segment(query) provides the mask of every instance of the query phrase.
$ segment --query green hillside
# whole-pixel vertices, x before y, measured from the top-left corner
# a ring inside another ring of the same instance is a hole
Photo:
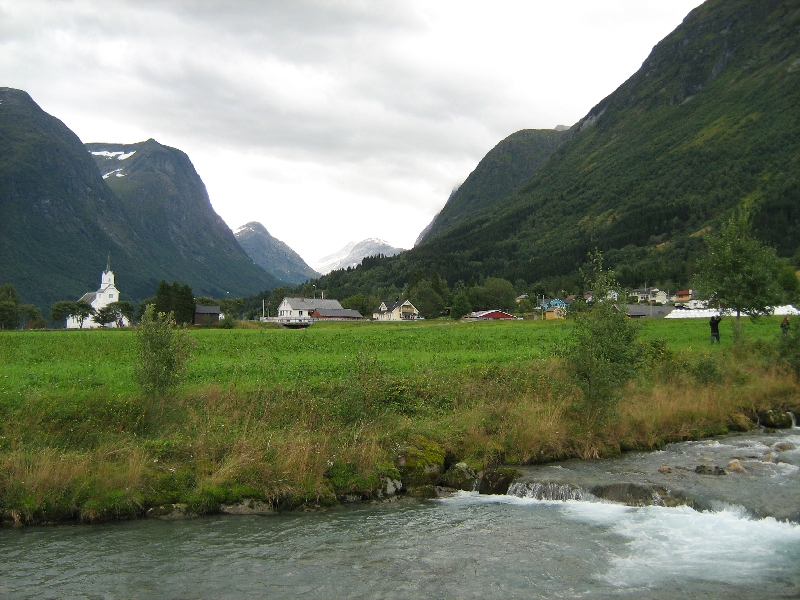
[[[256,265],[239,245],[229,227],[214,211],[205,187],[185,152],[161,144],[153,139],[134,144],[90,143],[86,144],[107,184],[124,205],[126,223],[135,233],[142,258],[149,266],[156,284],[160,279],[175,280],[189,283],[196,295],[218,297],[247,295],[282,285],[281,281]],[[152,294],[155,289],[154,283],[144,295]]]
[[[450,230],[476,213],[492,206],[494,202],[520,189],[533,175],[545,161],[568,137],[568,131],[544,130],[521,130],[509,136],[496,145],[480,162],[475,169],[458,189],[454,191],[445,206],[420,236],[417,244],[429,240],[445,231]]]
[[[363,292],[377,281],[403,284],[414,271],[434,269],[451,282],[488,275],[548,284],[552,289],[577,284],[576,273],[591,248],[600,248],[625,285],[657,284],[667,288],[686,284],[692,276],[694,261],[703,248],[702,233],[713,228],[737,206],[747,205],[754,210],[757,235],[776,247],[781,257],[797,254],[800,236],[800,1],[710,0],[693,11],[677,29],[656,46],[639,71],[572,128],[570,139],[558,148],[523,187],[396,258],[373,262],[355,273],[333,274],[320,285]]]
[[[124,206],[102,180],[93,161],[76,135],[60,121],[41,110],[26,92],[0,87],[0,283],[13,283],[25,302],[47,309],[54,300],[76,299],[87,291],[97,289],[107,257],[111,253],[119,287],[129,293],[134,281],[147,280],[147,271],[138,259],[135,241],[125,223]]]

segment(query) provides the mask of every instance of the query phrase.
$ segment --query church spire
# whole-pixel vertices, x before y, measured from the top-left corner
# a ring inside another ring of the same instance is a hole
[[[110,271],[110,252],[107,257],[107,263],[106,272]]]

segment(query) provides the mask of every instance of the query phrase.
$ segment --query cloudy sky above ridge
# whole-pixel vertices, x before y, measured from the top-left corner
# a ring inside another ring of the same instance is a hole
[[[467,0],[332,0],[328,1],[208,0],[0,0],[0,85],[23,89],[46,111],[62,120],[85,142],[133,143],[151,138],[186,151],[207,186],[214,208],[232,229],[257,220],[311,263],[353,241],[375,236],[407,249],[485,154],[503,138],[520,129],[572,125],[637,70],[655,44],[676,27],[701,0],[533,0],[474,2]]]

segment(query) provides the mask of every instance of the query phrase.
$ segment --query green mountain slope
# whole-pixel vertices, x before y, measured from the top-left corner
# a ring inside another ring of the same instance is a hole
[[[453,192],[445,206],[418,238],[417,244],[427,241],[467,220],[477,212],[489,208],[496,201],[516,191],[529,181],[532,176],[545,161],[568,137],[568,131],[546,130],[521,130],[509,136],[496,145],[482,160],[459,188]]]
[[[252,260],[263,269],[275,277],[290,284],[299,284],[321,275],[309,267],[300,256],[285,243],[272,236],[262,224],[257,222],[250,222],[240,227],[234,232],[237,242]]]
[[[188,283],[196,294],[217,297],[246,295],[280,286],[282,282],[257,266],[239,245],[232,231],[214,211],[204,185],[187,155],[180,150],[165,146],[151,139],[135,144],[90,143],[85,145],[93,157],[108,186],[123,203],[127,223],[135,236],[141,257],[158,279],[177,280]]]
[[[117,284],[128,293],[132,281],[146,279],[147,273],[136,258],[136,243],[126,225],[124,206],[102,180],[93,161],[76,135],[60,121],[41,110],[26,92],[0,87],[0,282],[13,282],[24,300],[46,309],[57,299],[76,299],[87,291],[96,290],[109,253],[113,256],[118,275]]]
[[[86,292],[96,290],[109,255],[123,299],[137,301],[152,295],[161,279],[189,282],[197,295],[247,295],[282,284],[253,263],[236,242],[232,232],[212,209],[203,184],[185,154],[152,141],[130,146],[102,146],[112,152],[137,152],[120,161],[122,154],[92,156],[77,136],[60,121],[45,112],[23,91],[0,87],[0,283],[14,283],[25,302],[36,304],[47,313],[54,300],[77,299]]]
[[[522,188],[401,256],[369,265],[379,272],[355,274],[346,282],[350,289],[360,289],[360,281],[401,281],[417,269],[436,269],[451,282],[479,275],[549,282],[552,287],[577,283],[576,273],[591,248],[600,248],[625,285],[655,283],[667,287],[687,284],[697,255],[703,248],[701,232],[712,229],[736,207],[746,205],[755,209],[757,234],[765,241],[776,246],[781,257],[794,255],[800,242],[800,1],[794,0],[710,0],[690,13],[679,27],[655,47],[641,69],[572,128],[570,138],[557,149]]]

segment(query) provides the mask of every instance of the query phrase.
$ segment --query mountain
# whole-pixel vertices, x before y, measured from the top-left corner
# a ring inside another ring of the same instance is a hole
[[[436,270],[451,283],[487,275],[541,283],[551,290],[581,287],[578,271],[590,250],[599,248],[624,285],[635,286],[648,283],[671,289],[689,283],[696,258],[705,250],[701,235],[714,229],[738,207],[748,206],[755,214],[756,234],[776,248],[781,257],[797,257],[800,240],[800,109],[800,4],[795,0],[709,0],[691,12],[677,29],[656,45],[639,70],[570,129],[565,140],[521,188],[460,219],[449,228],[426,236],[423,243],[397,257],[375,262],[336,284],[367,293],[361,282],[406,280],[416,271]]]
[[[229,227],[214,211],[205,187],[189,158],[184,152],[150,139],[136,144],[91,143],[85,145],[95,162],[106,184],[124,204],[127,225],[135,236],[141,257],[156,279],[178,280],[189,284],[197,296],[202,295],[216,297],[248,295],[279,286],[282,282],[255,264],[241,247]],[[149,294],[154,293],[155,288],[148,285]]]
[[[301,257],[285,243],[270,235],[266,228],[259,222],[250,222],[238,228],[234,233],[239,244],[254,262],[276,278],[291,284],[300,284],[312,278],[318,278],[320,274],[307,265]]]
[[[509,136],[496,145],[481,161],[461,186],[454,190],[444,207],[418,237],[416,245],[456,226],[477,212],[489,208],[495,202],[521,188],[532,176],[553,152],[568,138],[567,132],[561,128],[553,130],[521,130]]]
[[[80,139],[59,120],[43,111],[24,91],[0,87],[0,282],[14,283],[25,302],[36,304],[47,313],[53,301],[77,298],[98,287],[100,275],[110,258],[123,299],[135,301],[152,296],[160,279],[176,279],[190,284],[197,295],[245,295],[281,285],[248,258],[225,223],[214,213],[204,187],[185,154],[152,141],[132,145],[90,144],[89,149],[107,154],[90,154]]]
[[[23,91],[0,87],[0,282],[13,282],[24,301],[48,309],[53,300],[77,299],[85,292],[96,289],[109,253],[117,270],[121,289],[130,294],[131,282],[147,280],[147,273],[137,258],[137,242],[126,224],[125,207],[102,179],[95,164],[78,137],[59,120],[46,113]]]
[[[404,249],[393,247],[385,241],[375,238],[368,238],[357,243],[352,241],[335,253],[321,258],[317,262],[316,269],[325,275],[331,271],[355,267],[363,262],[364,257],[371,257],[381,255],[389,257],[404,251]]]

